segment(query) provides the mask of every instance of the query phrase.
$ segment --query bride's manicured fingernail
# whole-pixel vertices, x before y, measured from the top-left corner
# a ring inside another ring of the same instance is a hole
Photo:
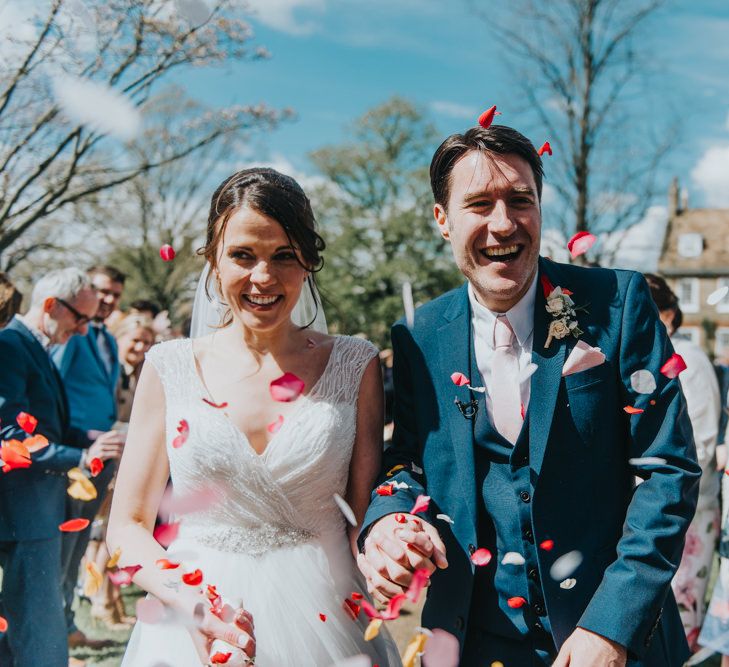
[[[237,644],[242,648],[244,648],[247,644],[249,640],[249,639],[248,635],[244,634],[240,634],[238,637]]]

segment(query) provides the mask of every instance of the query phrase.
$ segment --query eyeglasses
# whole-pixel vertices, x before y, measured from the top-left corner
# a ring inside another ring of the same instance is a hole
[[[77,326],[83,326],[87,324],[91,321],[91,318],[81,313],[67,302],[60,298],[56,297],[55,300],[71,312],[74,316]]]

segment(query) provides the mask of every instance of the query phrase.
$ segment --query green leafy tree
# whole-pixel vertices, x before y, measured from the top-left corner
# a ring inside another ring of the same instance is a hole
[[[438,140],[437,133],[421,111],[404,99],[394,98],[368,112],[353,124],[348,143],[324,148],[313,153],[310,157],[327,180],[312,191],[316,211],[327,246],[324,267],[319,277],[330,327],[344,333],[363,333],[380,346],[389,345],[389,326],[403,315],[402,287],[410,281],[416,306],[431,299],[461,283],[462,279],[453,261],[450,250],[437,232],[432,215],[432,197],[429,185],[428,167]]]

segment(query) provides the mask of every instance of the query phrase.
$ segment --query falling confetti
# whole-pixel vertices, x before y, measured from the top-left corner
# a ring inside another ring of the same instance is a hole
[[[333,499],[348,522],[351,525],[356,527],[358,524],[354,513],[350,505],[338,494],[336,492],[333,496]]]
[[[183,446],[187,440],[189,436],[190,431],[188,422],[185,419],[181,419],[176,429],[179,435],[175,437],[172,443],[172,447],[177,449]]]
[[[375,489],[376,494],[380,496],[392,496],[394,493],[393,484],[387,483],[388,484],[383,484],[379,486]]]
[[[518,596],[512,597],[507,600],[507,605],[511,608],[516,609],[520,608],[526,604],[525,598]]]
[[[95,499],[98,495],[97,490],[93,484],[86,476],[80,468],[72,468],[67,472],[67,476],[73,481],[67,490],[67,494],[72,498],[86,502]]]
[[[645,465],[664,465],[668,462],[666,459],[657,457],[644,457],[640,458],[632,458],[628,461],[630,465],[638,466]]]
[[[546,153],[551,156],[553,155],[553,152],[550,144],[549,141],[545,141],[543,145],[539,148],[538,153],[540,157],[544,155]]]
[[[406,594],[407,599],[414,604],[418,603],[422,590],[426,587],[430,577],[430,572],[424,568],[420,568],[414,574],[412,580]]]
[[[229,660],[232,655],[232,652],[221,652],[219,651],[211,656],[210,660],[211,664],[226,664]]]
[[[405,469],[405,465],[399,464],[391,468],[386,474],[387,477],[391,477],[399,471]]]
[[[72,122],[87,126],[91,130],[111,135],[122,140],[132,140],[138,133],[142,125],[142,117],[139,110],[130,99],[107,85],[88,79],[62,75],[54,79],[52,83],[54,97],[63,112]]]
[[[326,622],[327,618],[327,617],[325,614],[321,613],[319,613],[319,618],[322,622]]]
[[[471,555],[471,561],[477,566],[484,566],[489,564],[492,559],[492,554],[488,549],[484,548],[480,548],[476,550]]]
[[[122,553],[121,548],[117,547],[117,548],[109,559],[106,564],[106,569],[111,569],[115,567],[118,563]]]
[[[423,633],[418,633],[409,642],[402,657],[403,667],[414,667],[417,656],[423,652],[426,643],[428,639],[427,635]]]
[[[25,412],[21,412],[17,415],[16,420],[21,429],[30,435],[34,432],[38,424],[38,420],[33,416]]]
[[[553,549],[554,545],[554,541],[550,539],[547,539],[540,543],[540,548],[546,551],[550,551]]]
[[[636,393],[643,394],[650,394],[654,392],[657,387],[654,375],[649,370],[639,370],[631,374],[630,379],[632,388]]]
[[[2,616],[0,616],[0,633],[4,633],[7,631],[8,627],[8,623],[6,619]]]
[[[383,619],[371,619],[365,631],[364,636],[365,641],[370,641],[379,635],[380,628],[383,622]]]
[[[180,524],[179,523],[160,524],[154,529],[153,536],[162,547],[168,547],[177,537]]]
[[[422,662],[425,667],[456,667],[459,663],[460,646],[457,638],[453,635],[440,628],[434,628],[427,642],[427,648],[422,657]]]
[[[104,468],[104,464],[102,460],[97,457],[93,457],[89,462],[89,469],[92,477],[96,477]]]
[[[504,556],[501,562],[504,565],[512,565],[519,566],[525,564],[525,558],[520,554],[516,552],[507,552]]]
[[[267,431],[272,434],[277,433],[281,428],[284,422],[283,416],[279,415],[275,421],[267,425]]]
[[[159,250],[159,254],[162,260],[166,262],[170,262],[176,258],[176,252],[171,244],[163,244]]]
[[[305,383],[293,373],[287,372],[284,375],[272,381],[269,386],[270,394],[274,401],[283,402],[291,402],[297,399],[302,393],[305,387]]]
[[[413,462],[411,464],[411,468],[414,473],[422,475],[424,470]]]
[[[586,231],[582,231],[575,234],[569,241],[567,245],[569,251],[573,259],[583,254],[593,246],[597,239],[594,235]]]
[[[623,409],[627,414],[632,415],[642,414],[644,411],[644,409],[637,408],[632,406],[625,406]]]
[[[31,464],[31,460],[30,453],[26,446],[21,442],[14,439],[9,441],[3,441],[0,450],[0,458],[5,464],[2,469],[4,473],[17,469],[28,468]]]
[[[570,551],[556,559],[550,568],[550,575],[553,580],[559,581],[571,576],[579,567],[583,561],[583,557],[580,551]]]
[[[155,564],[159,569],[164,570],[175,569],[179,567],[181,563],[171,561],[165,558],[162,558],[155,561]]]
[[[36,434],[26,438],[22,443],[27,449],[29,453],[34,453],[48,446],[49,446],[49,441],[44,436],[39,434]]]
[[[560,583],[560,588],[567,590],[571,589],[572,588],[576,585],[576,579],[572,578],[567,578],[569,579],[566,579]]]
[[[445,514],[437,514],[435,519],[439,519],[444,521],[452,525],[454,525],[454,521],[449,515]]]
[[[83,592],[86,597],[93,597],[99,590],[103,582],[103,577],[95,563],[92,561],[87,561],[85,564],[86,576],[84,582]]]
[[[729,285],[724,285],[724,286],[716,290],[710,294],[707,298],[707,305],[714,306],[721,302],[729,293]]]
[[[408,329],[412,329],[414,325],[414,319],[415,315],[413,295],[412,290],[412,284],[408,281],[404,281],[402,288],[402,298],[406,325]]]
[[[683,358],[678,353],[673,353],[666,363],[661,367],[660,372],[670,379],[676,378],[687,367]]]
[[[343,603],[343,608],[345,612],[349,615],[352,620],[356,620],[359,615],[361,609],[361,605],[346,597]]]
[[[203,580],[203,574],[200,569],[196,569],[192,572],[188,573],[182,575],[182,581],[186,584],[192,586],[197,586],[201,584]]]
[[[201,399],[208,405],[214,408],[219,409],[223,409],[227,407],[228,406],[228,402],[216,403],[204,397]]]
[[[452,382],[457,386],[461,386],[468,385],[470,382],[469,378],[460,372],[454,372],[450,377]]]
[[[487,129],[490,127],[494,119],[495,115],[501,115],[501,112],[496,111],[497,107],[494,105],[481,114],[478,119],[478,123],[482,128]]]
[[[59,525],[59,530],[63,532],[78,532],[85,529],[90,523],[89,519],[83,518],[76,518],[64,522]]]
[[[429,507],[430,497],[425,495],[419,495],[416,499],[413,507],[409,513],[414,514],[427,511]]]
[[[117,586],[127,586],[132,583],[132,579],[136,572],[143,568],[141,565],[134,565],[121,568],[119,568],[115,571],[108,572],[107,575],[112,583]]]

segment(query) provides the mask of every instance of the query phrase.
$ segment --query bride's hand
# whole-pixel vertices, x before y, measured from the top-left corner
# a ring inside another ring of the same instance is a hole
[[[210,651],[213,641],[217,639],[224,641],[231,646],[240,648],[245,654],[247,658],[251,659],[255,657],[256,650],[252,615],[243,609],[239,608],[231,622],[227,623],[206,608],[201,620],[195,626],[189,629],[198,655],[203,665],[209,665]]]

